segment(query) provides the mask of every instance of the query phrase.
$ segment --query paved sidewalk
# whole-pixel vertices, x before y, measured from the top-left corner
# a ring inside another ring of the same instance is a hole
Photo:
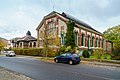
[[[5,68],[0,67],[0,80],[33,80],[31,79],[30,78],[18,73],[4,69]]]

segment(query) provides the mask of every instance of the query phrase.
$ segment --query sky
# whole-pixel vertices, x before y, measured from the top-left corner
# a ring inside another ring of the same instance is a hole
[[[95,29],[102,33],[109,28],[115,26],[120,25],[120,0],[0,0],[0,37],[5,38],[9,40],[16,37],[21,37],[25,36],[27,31],[31,31],[32,36],[37,37],[37,33],[36,29],[39,24],[45,15],[46,15],[53,11],[53,10],[56,11],[60,13],[64,12],[76,18],[85,22]]]

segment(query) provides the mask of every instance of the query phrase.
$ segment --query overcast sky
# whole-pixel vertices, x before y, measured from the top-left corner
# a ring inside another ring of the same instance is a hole
[[[120,0],[0,0],[0,37],[6,38],[7,39],[11,39],[15,37],[20,37],[25,36],[27,31],[30,30],[32,35],[32,36],[37,37],[37,33],[36,29],[38,25],[44,16],[48,14],[54,10],[60,13],[65,12],[73,16],[78,19],[83,20],[81,21],[85,22],[90,25],[95,29],[101,32],[103,32],[107,29],[109,28],[120,24]],[[53,7],[54,4],[54,9]]]

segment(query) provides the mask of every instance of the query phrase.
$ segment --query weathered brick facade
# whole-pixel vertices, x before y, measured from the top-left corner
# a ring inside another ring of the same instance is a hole
[[[69,20],[74,21],[75,23],[74,30],[76,33],[76,43],[77,45],[81,50],[86,49],[95,49],[102,48],[103,50],[107,50],[111,51],[112,49],[112,43],[107,41],[103,38],[103,34],[98,31],[94,29],[89,25],[65,13],[60,14],[60,13],[54,11],[52,12],[43,18],[43,19],[38,26],[36,30],[37,30],[37,47],[43,47],[43,41],[44,41],[42,37],[40,36],[42,31],[43,33],[44,31],[45,26],[46,24],[49,30],[50,30],[50,34],[54,35],[54,37],[52,37],[52,38],[54,42],[57,35],[59,38],[60,44],[63,45],[64,45],[65,41],[66,34],[67,30],[67,26],[66,22]],[[51,44],[53,45],[49,45],[52,46],[57,47],[56,44]]]

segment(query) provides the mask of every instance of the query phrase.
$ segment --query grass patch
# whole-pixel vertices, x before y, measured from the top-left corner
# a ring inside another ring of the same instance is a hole
[[[106,55],[102,54],[103,55],[99,58],[102,59],[111,60],[111,56],[110,55]],[[98,59],[98,55],[92,55],[91,54],[90,59]]]
[[[55,58],[51,57],[46,57],[48,58],[44,57],[41,57],[40,60],[53,60]]]

